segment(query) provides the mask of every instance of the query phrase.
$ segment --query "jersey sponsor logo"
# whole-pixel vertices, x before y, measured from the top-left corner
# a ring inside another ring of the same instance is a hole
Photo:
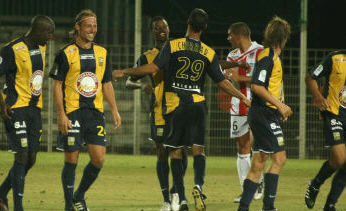
[[[99,85],[99,81],[95,74],[91,72],[85,72],[81,74],[80,75],[77,80],[76,86],[77,90],[82,96],[87,97],[91,97],[95,96],[98,90],[100,83]]]
[[[267,71],[265,70],[261,70],[259,75],[258,80],[264,83],[266,78]]]
[[[323,70],[323,65],[320,64],[313,72],[313,73],[315,76],[319,76],[319,75]]]
[[[67,53],[65,54],[69,54],[74,52],[77,51],[77,48],[71,48],[65,52]]]
[[[346,108],[346,86],[345,86],[339,91],[338,96],[339,104],[344,108]]]
[[[32,95],[37,96],[41,95],[42,88],[43,76],[43,71],[39,70],[36,70],[32,75],[30,80],[29,85]]]
[[[36,49],[32,50],[28,53],[30,53],[30,56],[40,55],[41,53],[39,49]]]
[[[94,54],[81,54],[80,57],[81,60],[88,60],[91,59],[89,60],[95,59]]]
[[[17,47],[13,50],[18,51],[26,49],[25,48],[25,46],[21,45]]]
[[[15,129],[26,128],[26,124],[25,121],[21,121],[20,123],[20,121],[16,121],[15,123],[14,121],[14,127]]]

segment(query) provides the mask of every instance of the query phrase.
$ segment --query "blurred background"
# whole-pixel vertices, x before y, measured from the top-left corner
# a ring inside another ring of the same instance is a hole
[[[43,134],[41,147],[42,151],[55,151],[57,131],[55,107],[52,96],[52,81],[48,76],[49,70],[53,63],[55,55],[59,49],[69,43],[68,33],[74,25],[74,18],[80,10],[89,8],[98,15],[98,31],[95,42],[109,49],[112,69],[131,67],[141,53],[153,47],[153,42],[149,26],[152,17],[159,15],[164,16],[169,24],[172,38],[185,36],[186,21],[191,10],[197,7],[205,9],[209,15],[208,29],[202,36],[202,41],[214,48],[220,59],[225,59],[231,48],[227,40],[227,30],[231,23],[241,21],[246,22],[252,30],[252,40],[262,43],[264,27],[275,14],[289,21],[292,27],[292,34],[281,57],[283,64],[286,103],[293,109],[294,115],[283,125],[289,158],[326,158],[327,152],[323,147],[322,122],[318,120],[318,110],[312,106],[312,97],[306,90],[303,77],[306,71],[333,50],[346,49],[346,25],[344,16],[345,0],[216,0],[212,1],[208,0],[103,0],[0,0],[0,47],[12,40],[25,34],[29,27],[31,18],[38,14],[48,15],[56,22],[55,38],[48,43],[47,65],[43,93],[44,98],[43,119]],[[121,129],[114,131],[110,112],[106,107],[108,152],[127,154],[155,154],[154,144],[147,140],[150,134],[149,117],[149,104],[150,96],[140,91],[132,91],[125,88],[125,78],[113,82],[118,106],[123,121]],[[234,141],[229,138],[229,114],[224,108],[224,97],[218,95],[218,88],[208,78],[206,89],[206,94],[208,105],[207,144],[206,155],[221,156],[236,156],[236,146]],[[3,123],[0,127],[0,150],[7,150],[7,140]],[[143,83],[149,83],[148,79],[142,79]],[[1,86],[5,78],[1,77]]]

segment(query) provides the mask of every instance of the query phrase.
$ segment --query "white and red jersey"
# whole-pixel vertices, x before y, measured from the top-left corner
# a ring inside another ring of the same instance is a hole
[[[233,50],[229,53],[227,57],[227,61],[238,61],[247,62],[250,66],[251,67],[249,72],[246,72],[246,70],[242,68],[236,67],[234,68],[238,70],[239,75],[245,75],[250,77],[252,76],[257,57],[260,51],[263,50],[263,46],[259,44],[256,42],[252,42],[252,44],[247,51],[243,52],[238,48]],[[237,98],[236,97],[232,97],[231,102],[232,107],[231,105],[230,113],[233,115],[247,115],[248,111],[248,109],[244,103]],[[250,83],[240,82],[238,83],[233,83],[236,88],[249,99],[251,98],[251,96]]]

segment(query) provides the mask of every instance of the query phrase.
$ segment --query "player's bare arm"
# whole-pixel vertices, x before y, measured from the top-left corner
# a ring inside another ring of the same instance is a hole
[[[269,93],[267,89],[263,86],[255,84],[252,84],[251,86],[251,90],[257,95],[266,101],[276,106],[282,116],[282,120],[285,121],[287,120],[289,116],[293,113],[290,107],[285,104],[281,102]]]
[[[5,119],[11,119],[10,113],[11,114],[13,111],[12,110],[7,104],[3,98],[3,96],[1,92],[0,95],[0,113],[2,118]]]
[[[71,123],[68,118],[66,114],[64,109],[63,102],[62,81],[55,80],[54,82],[53,89],[54,98],[56,105],[58,116],[58,127],[59,131],[64,135],[67,135],[68,133],[68,129],[73,127],[72,126]]]
[[[235,67],[239,67],[244,69],[248,71],[251,68],[249,64],[245,62],[241,61],[240,62],[236,61],[230,61],[220,60],[219,63],[222,68],[223,69],[227,69]]]
[[[113,120],[115,125],[115,129],[118,129],[121,125],[121,118],[119,113],[117,107],[115,99],[114,91],[113,86],[111,82],[107,82],[103,84],[103,94],[106,100],[111,108]]]
[[[130,68],[119,70],[113,70],[112,74],[113,73],[116,71],[119,71],[123,73],[122,78],[125,75],[142,75],[146,75],[154,73],[160,70],[158,66],[156,64],[152,63],[149,64],[144,65],[134,68]],[[120,74],[119,74],[117,75],[122,75]],[[114,77],[114,74],[113,75]]]
[[[229,68],[231,69],[226,69],[224,75],[227,78],[233,81],[234,82],[241,82],[250,83],[251,81],[251,77],[249,76],[243,75],[239,75],[239,74],[238,70],[234,68]]]
[[[305,80],[306,84],[313,96],[315,101],[315,103],[314,105],[321,111],[323,111],[330,107],[330,105],[328,101],[322,95],[318,88],[318,86],[317,81],[312,78],[309,74],[307,74]]]
[[[251,101],[248,99],[240,92],[226,79],[224,79],[224,80],[218,83],[218,86],[224,90],[227,93],[232,96],[236,97],[245,103],[246,106],[249,107],[251,106]]]

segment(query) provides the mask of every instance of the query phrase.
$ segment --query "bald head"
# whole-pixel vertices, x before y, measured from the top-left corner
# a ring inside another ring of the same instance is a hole
[[[55,23],[54,22],[50,17],[43,15],[38,15],[34,17],[33,17],[31,21],[31,25],[32,31],[41,30],[45,30],[47,28],[51,27],[55,27]]]
[[[31,21],[31,26],[27,36],[28,41],[33,45],[45,45],[49,39],[50,40],[53,36],[53,35],[55,28],[55,24],[53,20],[49,17],[44,15],[38,15],[34,17],[33,17]]]

